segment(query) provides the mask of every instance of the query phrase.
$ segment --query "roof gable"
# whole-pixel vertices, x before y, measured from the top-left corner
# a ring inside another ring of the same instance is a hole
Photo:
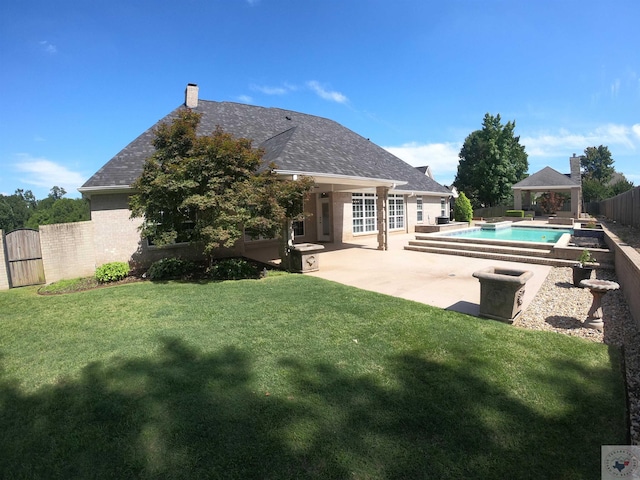
[[[210,134],[219,126],[222,130],[235,136],[251,139],[255,147],[262,147],[265,151],[264,159],[266,163],[274,162],[279,170],[375,179],[389,179],[408,183],[402,186],[402,190],[431,192],[450,195],[449,190],[387,151],[352,131],[329,119],[276,108],[267,108],[229,102],[200,101],[194,111],[203,114],[197,132],[201,135]],[[170,123],[177,115],[182,106],[174,110],[134,140],[108,162],[83,185],[82,189],[129,187],[141,173],[144,161],[154,153],[153,141],[155,128],[162,123]]]
[[[517,189],[523,188],[521,189],[536,187],[566,187],[568,188],[581,186],[566,175],[562,174],[550,167],[546,167],[541,170],[533,174],[521,181],[513,185],[512,188]]]

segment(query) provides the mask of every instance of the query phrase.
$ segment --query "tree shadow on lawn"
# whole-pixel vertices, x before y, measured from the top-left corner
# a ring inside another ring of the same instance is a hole
[[[86,366],[79,379],[69,379],[31,393],[22,393],[16,382],[0,380],[0,478],[236,478],[241,479],[336,478],[599,478],[600,443],[622,441],[617,438],[602,438],[597,428],[618,420],[619,411],[606,411],[597,403],[617,390],[614,376],[605,371],[586,371],[574,361],[565,361],[539,381],[558,390],[558,396],[569,399],[575,408],[558,418],[533,411],[510,394],[472,374],[479,363],[477,356],[461,354],[455,367],[428,360],[424,352],[406,353],[384,364],[394,381],[382,386],[378,377],[348,374],[345,369],[329,364],[314,364],[298,359],[282,359],[279,364],[291,390],[268,395],[256,389],[251,355],[235,348],[204,354],[177,339],[165,339],[158,355],[106,366],[98,363]],[[594,381],[593,389],[585,390],[579,379],[587,375]]]

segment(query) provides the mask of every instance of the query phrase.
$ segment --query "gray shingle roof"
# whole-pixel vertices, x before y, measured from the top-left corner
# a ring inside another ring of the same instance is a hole
[[[450,191],[405,162],[356,133],[329,119],[287,110],[260,107],[228,102],[200,101],[194,111],[202,114],[198,134],[210,134],[218,126],[237,137],[250,138],[256,147],[262,147],[265,151],[265,162],[274,162],[279,170],[283,170],[364,178],[404,181],[409,183],[398,188],[406,191],[431,192],[450,195]],[[160,123],[171,122],[183,106],[177,108],[139,136],[109,161],[84,184],[82,189],[128,187],[140,175],[144,161],[155,151],[152,145],[154,128]]]
[[[575,187],[580,185],[566,175],[562,174],[550,167],[546,167],[541,170],[533,174],[521,181],[513,185],[512,188],[522,188],[526,189],[534,187],[566,187],[568,188]]]

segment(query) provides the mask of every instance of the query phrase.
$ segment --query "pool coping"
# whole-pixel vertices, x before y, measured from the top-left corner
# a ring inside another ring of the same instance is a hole
[[[486,246],[494,246],[504,248],[540,250],[547,252],[549,258],[576,262],[581,253],[586,248],[569,245],[572,234],[564,233],[555,243],[545,242],[536,242],[490,239],[479,239],[453,236],[450,232],[440,232],[416,234],[416,240],[429,240],[449,242],[453,244],[476,244]],[[603,268],[611,268],[614,262],[614,254],[610,249],[596,248],[588,248],[596,260],[596,267]],[[576,230],[566,225],[514,225],[515,228],[552,230]],[[461,231],[479,228],[481,224],[476,224],[476,226],[460,229]]]

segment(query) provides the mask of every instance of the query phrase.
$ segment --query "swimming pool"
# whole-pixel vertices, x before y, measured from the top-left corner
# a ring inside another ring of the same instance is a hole
[[[478,239],[485,239],[524,242],[551,243],[556,243],[564,233],[573,234],[573,229],[567,228],[549,228],[527,227],[514,226],[507,228],[493,229],[473,228],[443,233],[438,236]]]

